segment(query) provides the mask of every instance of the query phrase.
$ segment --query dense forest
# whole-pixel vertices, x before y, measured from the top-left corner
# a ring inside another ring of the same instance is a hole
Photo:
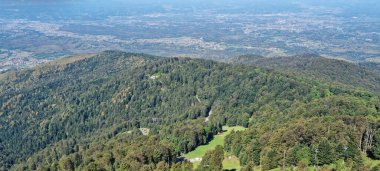
[[[268,58],[255,55],[246,55],[237,57],[230,60],[233,63],[241,63],[269,69],[295,76],[308,78],[322,81],[327,84],[340,85],[349,88],[361,88],[362,90],[366,90],[376,92],[380,92],[380,68],[378,63],[373,63],[369,62],[365,63],[351,63],[346,61],[326,58],[313,54],[305,54],[303,55],[284,57],[274,57]]]
[[[372,69],[380,72],[380,63],[378,62],[363,62],[359,63],[359,65],[360,66]]]
[[[251,170],[259,165],[264,170],[282,167],[295,166],[300,169],[313,165],[322,166],[332,164],[346,169],[361,170],[368,168],[363,162],[363,156],[380,160],[380,100],[377,94],[372,93],[378,85],[370,86],[375,82],[367,82],[349,87],[326,83],[327,79],[319,80],[302,77],[307,73],[295,75],[244,64],[228,64],[208,60],[184,58],[164,58],[141,54],[137,54],[114,51],[107,51],[91,57],[68,62],[64,60],[27,70],[9,73],[0,77],[0,170],[196,170],[220,170],[221,156],[224,150],[237,156],[244,170]],[[191,163],[181,159],[182,155],[209,141],[222,130],[223,125],[233,126],[238,125],[246,127],[245,131],[233,132],[225,138],[224,148],[219,146],[205,155],[201,167],[195,168]],[[338,78],[343,81],[351,78]]]

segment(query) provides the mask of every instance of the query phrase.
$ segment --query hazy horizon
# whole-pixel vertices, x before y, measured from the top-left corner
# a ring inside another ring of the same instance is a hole
[[[2,39],[0,43],[0,60],[5,61],[2,67],[8,68],[17,63],[38,63],[68,55],[74,54],[99,52],[105,50],[120,50],[166,56],[186,56],[217,59],[223,59],[245,54],[256,54],[270,57],[312,53],[319,54],[327,57],[338,58],[354,61],[378,61],[380,57],[380,25],[380,11],[379,2],[374,0],[366,1],[353,0],[349,1],[337,1],[293,0],[289,1],[275,0],[241,0],[233,1],[229,0],[189,1],[163,0],[156,1],[108,0],[59,1],[25,0],[3,0],[0,6],[0,35]]]

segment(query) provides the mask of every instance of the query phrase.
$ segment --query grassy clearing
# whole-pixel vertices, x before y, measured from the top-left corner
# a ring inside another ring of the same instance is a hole
[[[208,143],[208,144],[197,147],[196,149],[184,155],[184,157],[188,159],[195,158],[200,158],[204,156],[206,152],[214,149],[218,145],[224,145],[224,137],[229,134],[233,130],[237,131],[239,130],[243,130],[246,128],[239,126],[232,127],[224,126],[223,125],[223,130],[224,132],[219,134],[215,136],[213,140]]]
[[[235,156],[231,156],[231,158],[229,158],[230,156],[228,155],[226,156],[225,157],[223,161],[223,169],[232,170],[232,169],[236,169],[236,171],[240,171],[241,169],[240,163],[239,159]],[[202,162],[198,161],[197,162],[193,162],[194,169],[195,168],[197,168],[200,164]]]
[[[196,161],[198,162],[192,162],[193,164],[193,168],[195,169],[199,167],[197,166],[199,166],[201,162],[199,161],[200,162]]]
[[[371,167],[372,168],[379,164],[380,164],[380,160],[374,160],[364,155],[363,154],[364,165],[370,165]]]
[[[149,135],[150,129],[148,128],[139,128],[139,130],[140,130],[142,134],[146,136],[147,135]]]
[[[208,143],[208,144],[197,147],[196,149],[184,155],[186,159],[198,158],[202,158],[205,154],[207,151],[214,150],[217,145],[224,145],[224,139],[226,135],[230,134],[232,130],[239,131],[245,130],[246,128],[239,126],[230,127],[228,126],[223,126],[223,133],[221,133],[215,136],[213,140]],[[233,156],[232,155],[230,159],[229,156],[230,155],[226,155],[224,160],[223,163],[224,169],[234,169],[241,170],[240,163],[237,157]],[[201,162],[193,162],[194,168],[197,168],[200,163]]]
[[[238,158],[235,156],[226,156],[224,160],[223,161],[223,169],[227,169],[229,170],[236,169],[237,171],[241,170],[240,162]]]

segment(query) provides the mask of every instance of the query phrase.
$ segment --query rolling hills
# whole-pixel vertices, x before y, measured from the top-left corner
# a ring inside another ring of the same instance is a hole
[[[75,60],[69,59],[26,70],[8,73],[0,79],[0,170],[169,170],[194,170],[191,163],[178,160],[181,155],[210,142],[217,133],[222,131],[222,126],[244,126],[246,131],[232,131],[225,139],[224,150],[237,156],[244,169],[260,164],[267,170],[282,166],[311,165],[320,165],[331,164],[341,159],[347,162],[346,168],[360,169],[364,167],[362,154],[378,160],[380,145],[379,123],[380,105],[379,96],[371,91],[376,90],[378,85],[370,86],[376,82],[357,82],[352,88],[343,86],[348,78],[340,78],[329,83],[330,76],[319,81],[303,77],[308,74],[299,71],[299,75],[243,64],[230,64],[201,59],[179,58],[163,58],[155,56],[115,51],[106,51],[100,54]],[[315,149],[320,150],[318,162],[310,157]],[[140,128],[149,129],[149,135],[143,135]],[[347,65],[347,70],[341,72],[355,70],[355,66]],[[205,122],[211,109],[213,114]],[[284,152],[288,157],[283,160]],[[197,170],[208,170],[201,167]],[[336,76],[346,77],[348,74]]]
[[[350,88],[359,88],[363,90],[369,90],[375,92],[380,92],[380,73],[376,63],[362,63],[356,64],[341,60],[325,58],[312,54],[306,54],[304,55],[285,57],[279,57],[267,58],[255,55],[246,55],[235,58],[231,60],[234,63],[241,63],[274,70],[284,73],[307,78],[314,80],[322,81],[329,84],[336,84]]]

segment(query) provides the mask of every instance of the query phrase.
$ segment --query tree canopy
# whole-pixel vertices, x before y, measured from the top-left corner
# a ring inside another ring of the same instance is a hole
[[[248,127],[247,131],[236,131],[227,136],[224,145],[225,150],[239,157],[241,165],[248,169],[255,165],[260,165],[267,170],[283,165],[314,164],[318,165],[329,164],[341,159],[347,162],[352,161],[359,165],[361,161],[360,152],[366,152],[370,157],[378,158],[379,145],[378,136],[380,105],[379,97],[371,92],[344,88],[317,81],[252,66],[222,63],[208,60],[184,58],[164,58],[146,55],[113,51],[107,51],[93,57],[58,65],[47,65],[27,70],[10,73],[0,80],[0,170],[169,170],[195,170],[190,162],[180,160],[181,154],[189,152],[198,146],[207,143],[221,130],[223,125]],[[220,169],[220,160],[223,160],[223,149],[219,147],[207,154],[202,162],[216,169]]]

